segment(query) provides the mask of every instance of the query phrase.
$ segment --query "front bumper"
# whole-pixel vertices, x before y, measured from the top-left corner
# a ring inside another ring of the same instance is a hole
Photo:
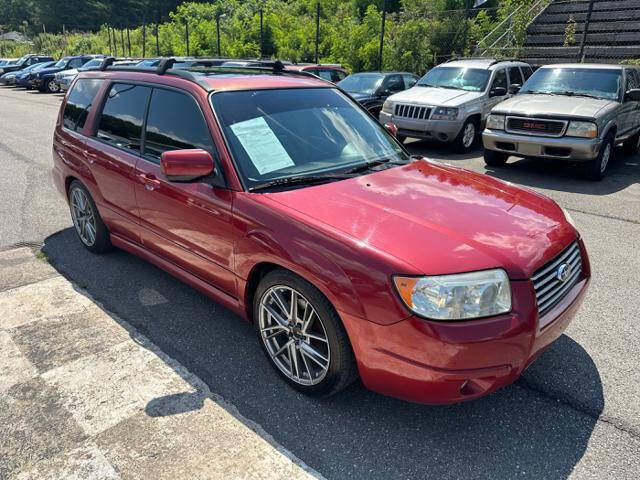
[[[381,111],[379,117],[380,122],[384,124],[390,122],[395,124],[398,129],[398,135],[413,138],[438,140],[442,142],[451,142],[455,140],[460,132],[464,124],[464,119],[451,121],[438,120],[410,119],[399,117]]]
[[[494,318],[463,322],[432,322],[414,316],[395,324],[385,326],[340,313],[352,343],[362,381],[366,387],[376,392],[417,403],[434,404],[454,403],[474,399],[488,394],[515,381],[536,358],[564,332],[582,303],[590,281],[589,273],[585,272],[584,276],[552,310],[539,320],[531,281],[512,282],[514,309],[512,313]]]
[[[529,157],[551,158],[560,160],[579,161],[587,161],[592,160],[598,156],[602,143],[600,138],[593,139],[570,137],[550,137],[512,134],[504,131],[485,129],[482,134],[484,149],[507,153],[514,156]]]

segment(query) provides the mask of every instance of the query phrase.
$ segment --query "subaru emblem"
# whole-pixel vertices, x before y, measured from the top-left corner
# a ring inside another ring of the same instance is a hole
[[[563,283],[567,281],[567,280],[571,275],[573,267],[570,265],[572,264],[564,263],[563,264],[559,266],[556,272],[556,276],[559,281]]]

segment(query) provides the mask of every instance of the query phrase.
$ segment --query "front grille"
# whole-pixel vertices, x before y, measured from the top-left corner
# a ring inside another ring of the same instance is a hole
[[[507,117],[507,130],[511,131],[524,132],[532,134],[538,134],[552,136],[559,136],[563,134],[566,124],[564,121],[556,121],[541,119],[514,117]]]
[[[431,112],[431,108],[421,106],[400,104],[396,104],[394,108],[394,116],[412,119],[428,119]]]
[[[582,271],[582,264],[580,250],[577,242],[574,242],[557,257],[535,272],[532,278],[534,285],[539,316],[541,317],[560,301],[576,283],[579,279]],[[560,271],[563,267],[570,270],[563,279]]]

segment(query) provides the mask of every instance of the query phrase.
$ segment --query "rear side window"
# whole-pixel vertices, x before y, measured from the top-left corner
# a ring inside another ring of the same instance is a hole
[[[638,75],[638,71],[634,69],[629,69],[626,71],[627,79],[627,85],[626,89],[627,91],[633,89],[640,89],[640,75]]]
[[[97,137],[102,140],[117,147],[136,152],[140,152],[143,120],[151,89],[149,87],[127,84],[114,84],[109,91],[98,126]]]
[[[103,83],[103,79],[79,79],[75,84],[70,93],[66,102],[63,114],[63,127],[76,131],[83,129],[91,106],[94,102],[95,98]]]
[[[334,69],[330,70],[331,77],[333,82],[336,83],[342,80],[346,77],[346,74],[342,71]]]
[[[510,84],[517,84],[521,86],[524,84],[523,79],[519,68],[517,67],[510,67],[508,70],[510,82]]]
[[[145,143],[144,154],[152,159],[159,159],[163,151],[186,149],[204,149],[213,154],[213,146],[211,136],[204,118],[194,99],[187,95],[169,90],[161,89],[154,89],[152,94],[147,121],[145,136]]]

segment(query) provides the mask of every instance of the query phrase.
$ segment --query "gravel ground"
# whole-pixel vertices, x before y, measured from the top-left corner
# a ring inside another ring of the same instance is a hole
[[[51,134],[61,97],[0,88],[0,158],[6,171],[0,178],[0,249],[19,242],[44,242],[44,251],[56,269],[71,279],[107,308],[131,324],[168,355],[204,381],[211,390],[235,406],[243,416],[262,426],[277,442],[327,478],[516,478],[636,478],[640,467],[640,359],[638,280],[640,272],[640,157],[619,155],[606,179],[598,184],[581,179],[575,167],[514,159],[505,168],[486,170],[479,150],[460,156],[443,146],[422,142],[408,143],[409,150],[440,161],[481,172],[546,193],[571,212],[590,250],[594,279],[582,309],[565,334],[515,384],[488,397],[460,405],[436,407],[413,405],[366,391],[359,383],[326,402],[301,396],[282,383],[265,360],[251,328],[228,311],[154,267],[122,251],[105,256],[90,256],[74,238],[66,206],[56,193],[49,178]]]

